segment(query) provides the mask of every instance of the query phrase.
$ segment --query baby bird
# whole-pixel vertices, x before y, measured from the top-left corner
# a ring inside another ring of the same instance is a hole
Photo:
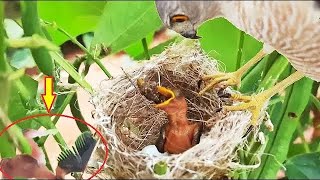
[[[161,86],[157,86],[158,92],[169,99],[162,103],[156,105],[156,107],[166,112],[168,117],[169,122],[162,127],[161,130],[160,135],[156,144],[157,148],[158,148],[159,152],[167,152],[173,154],[178,154],[183,152],[187,150],[195,145],[199,143],[202,130],[202,123],[193,123],[188,120],[187,115],[187,103],[185,97],[181,96],[176,97],[176,94],[171,90]]]

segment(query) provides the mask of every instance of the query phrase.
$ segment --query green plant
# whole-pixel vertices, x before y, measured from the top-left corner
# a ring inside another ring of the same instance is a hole
[[[23,37],[11,38],[4,24],[4,2],[0,1],[0,86],[6,88],[0,88],[0,130],[7,126],[10,122],[26,116],[45,113],[45,109],[39,98],[42,90],[38,90],[38,82],[24,73],[25,69],[35,65],[43,74],[53,76],[58,80],[60,67],[69,74],[69,83],[83,88],[89,93],[93,93],[93,87],[84,79],[92,63],[97,63],[107,78],[113,77],[100,61],[101,50],[106,50],[108,56],[123,50],[136,60],[147,59],[154,54],[162,52],[166,45],[181,39],[176,37],[151,49],[147,48],[152,40],[154,32],[161,29],[162,25],[153,1],[129,1],[125,2],[83,1],[71,2],[21,1],[21,18],[14,19],[19,26],[16,30],[23,29],[24,33]],[[312,104],[319,109],[319,101],[315,97],[315,92],[312,87],[314,82],[306,77],[290,87],[279,96],[274,97],[268,111],[274,125],[274,133],[262,128],[268,139],[260,167],[252,172],[241,172],[241,178],[275,178],[283,163],[288,170],[286,175],[290,178],[307,178],[316,177],[317,173],[305,174],[293,173],[295,168],[300,168],[301,162],[307,161],[316,156],[320,149],[320,142],[310,142],[302,141],[301,148],[292,142],[298,137],[303,139],[303,133],[312,122],[309,115]],[[210,56],[220,61],[224,66],[221,70],[232,71],[237,69],[257,53],[261,49],[262,44],[236,28],[225,19],[216,19],[207,22],[200,27],[199,32],[201,46]],[[255,93],[272,86],[294,71],[285,58],[276,52],[272,52],[247,73],[243,79],[240,91],[247,94]],[[14,156],[17,148],[24,153],[30,153],[30,148],[22,134],[22,129],[38,129],[42,127],[49,129],[54,129],[59,117],[54,117],[53,121],[48,117],[41,117],[14,126],[0,137],[0,153],[2,158]],[[58,96],[56,103],[51,112],[61,114],[69,105],[74,116],[83,119],[79,106],[75,89],[61,86],[55,83],[54,88]],[[84,56],[78,58],[72,64],[63,58],[58,46],[67,40],[70,40],[85,52]],[[250,163],[252,159],[252,154],[257,153],[257,147],[253,146],[241,155],[243,163]],[[88,35],[84,46],[75,37],[88,32],[94,32],[93,40]],[[54,137],[63,150],[66,144],[61,134],[57,133]],[[39,146],[43,148],[47,137],[43,137],[38,140]],[[87,131],[88,127],[78,123],[78,127],[82,132]],[[317,168],[311,165],[306,168],[313,172]],[[84,72],[79,72],[79,68],[83,63],[85,67]]]

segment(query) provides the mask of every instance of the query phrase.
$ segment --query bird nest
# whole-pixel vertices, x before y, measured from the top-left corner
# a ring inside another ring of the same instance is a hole
[[[245,111],[225,112],[221,110],[223,105],[233,104],[232,100],[227,97],[231,90],[217,87],[207,92],[202,96],[197,95],[204,85],[200,76],[218,73],[218,63],[205,55],[201,50],[198,43],[186,40],[170,46],[160,54],[153,56],[151,60],[142,62],[126,71],[123,75],[102,82],[92,99],[95,109],[95,117],[98,127],[108,140],[108,160],[99,178],[115,178],[120,179],[139,178],[219,178],[227,176],[232,171],[249,167],[241,164],[236,152],[245,146],[247,140],[244,136],[249,128],[251,114]],[[149,99],[141,91],[137,85],[137,80],[142,78],[146,84],[155,84],[174,89],[178,89],[187,100],[187,116],[189,121],[202,122],[204,126],[199,143],[181,154],[159,153],[155,145],[161,128],[168,120],[166,113],[154,106],[155,102]],[[93,158],[95,162],[103,162],[105,151],[102,146],[98,146]],[[161,176],[157,171],[159,164],[165,165],[161,169],[166,168]]]

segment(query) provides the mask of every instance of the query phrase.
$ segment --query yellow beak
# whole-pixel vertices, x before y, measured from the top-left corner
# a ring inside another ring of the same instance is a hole
[[[169,98],[169,99],[159,104],[155,105],[156,109],[157,108],[163,107],[167,105],[176,97],[173,91],[167,88],[161,86],[157,86],[157,91],[162,95]]]

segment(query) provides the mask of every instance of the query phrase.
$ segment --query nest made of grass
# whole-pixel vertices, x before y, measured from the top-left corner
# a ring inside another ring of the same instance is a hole
[[[247,167],[240,164],[237,154],[237,150],[242,148],[247,140],[243,136],[249,127],[251,114],[245,111],[230,112],[226,113],[221,110],[222,105],[234,103],[229,99],[224,97],[224,93],[229,93],[230,89],[224,90],[218,87],[209,91],[202,96],[197,96],[203,85],[200,80],[203,75],[219,73],[217,61],[211,59],[203,53],[197,42],[188,40],[169,46],[162,54],[153,56],[150,61],[145,61],[129,69],[122,75],[110,80],[103,81],[93,97],[92,102],[95,107],[95,117],[99,128],[108,140],[108,160],[103,172],[99,177],[104,178],[209,178],[220,178],[237,169]],[[181,154],[158,153],[154,145],[159,135],[160,129],[168,120],[165,112],[154,107],[154,103],[141,94],[136,84],[138,78],[143,78],[147,84],[155,83],[159,85],[173,89],[178,89],[186,98],[188,106],[187,116],[189,120],[203,122],[205,128],[201,136],[200,143]],[[154,173],[154,165],[162,160],[168,165],[167,174],[160,176]],[[105,151],[102,146],[97,148],[94,161],[102,163]]]

